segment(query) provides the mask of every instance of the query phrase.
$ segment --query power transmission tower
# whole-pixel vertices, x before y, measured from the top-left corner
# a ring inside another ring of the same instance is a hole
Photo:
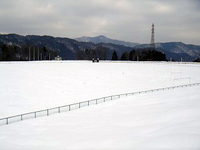
[[[154,50],[155,48],[155,43],[154,30],[154,24],[152,24],[152,27],[151,32],[152,30],[151,35],[151,39],[150,48]]]

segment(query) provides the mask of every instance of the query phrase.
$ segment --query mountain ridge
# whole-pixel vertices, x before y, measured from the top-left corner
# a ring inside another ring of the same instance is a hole
[[[128,47],[132,47],[132,48],[136,46],[137,45],[139,45],[139,43],[136,43],[124,41],[114,39],[108,38],[107,37],[103,35],[99,35],[99,36],[92,37],[84,36],[77,38],[74,39],[80,42],[91,42],[96,44],[103,43],[110,43],[118,45],[123,45]]]
[[[15,34],[0,34],[0,54],[2,53],[1,51],[1,47],[3,44],[12,45],[16,45],[19,49],[23,47],[25,45],[29,47],[33,46],[36,47],[44,47],[44,46],[51,50],[56,51],[58,51],[59,55],[64,59],[71,60],[76,60],[78,51],[83,51],[87,49],[97,49],[98,47],[102,47],[106,49],[107,51],[107,59],[111,59],[113,51],[115,50],[116,51],[120,54],[121,54],[125,51],[131,51],[132,49],[131,47],[127,47],[122,45],[118,45],[107,43],[103,43],[95,44],[91,42],[79,42],[73,39],[60,37],[56,37],[45,35],[39,36],[41,35],[26,35],[26,36]]]
[[[124,43],[114,44],[110,38],[110,42],[111,43],[106,43],[109,41],[104,41],[104,42],[101,40],[107,40],[108,38],[102,35],[99,36],[95,39],[100,41],[96,41],[96,44],[86,38],[87,42],[80,42],[74,39],[69,38],[65,37],[55,37],[47,35],[26,35],[26,36],[15,34],[0,34],[0,54],[2,53],[1,48],[2,44],[13,45],[19,46],[17,47],[21,49],[24,45],[29,46],[33,46],[40,47],[45,46],[49,49],[54,51],[58,51],[59,55],[64,59],[73,60],[77,59],[77,52],[79,51],[83,51],[87,49],[91,49],[92,50],[101,47],[107,50],[107,60],[111,59],[112,55],[113,52],[116,51],[120,57],[125,51],[129,52],[134,49],[136,50],[139,49],[149,48],[149,44],[142,44],[131,47],[122,44]],[[200,46],[191,44],[186,44],[182,42],[167,42],[165,43],[156,43],[156,50],[164,52],[166,55],[168,60],[172,59],[176,61],[180,61],[182,59],[185,61],[192,61],[198,57],[199,57],[200,51]],[[113,40],[114,41],[120,41],[118,40]]]
[[[155,46],[156,50],[163,52],[166,54],[168,60],[172,59],[178,61],[182,60],[181,59],[185,61],[192,61],[198,57],[199,57],[200,51],[200,46],[190,44],[186,44],[182,42],[168,42],[164,43],[156,43]],[[133,47],[137,49],[148,48],[149,46],[149,44],[142,44],[135,47]]]

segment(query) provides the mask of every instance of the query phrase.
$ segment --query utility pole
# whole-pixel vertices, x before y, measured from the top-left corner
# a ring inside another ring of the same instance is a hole
[[[151,38],[150,47],[151,49],[155,50],[155,41],[154,32],[155,28],[154,30],[154,24],[152,24],[151,34]]]
[[[33,61],[35,61],[35,47],[33,47]]]
[[[30,46],[29,48],[29,62],[30,60]]]
[[[41,61],[42,59],[42,53],[40,53]]]
[[[38,48],[38,62],[39,60],[39,46]]]

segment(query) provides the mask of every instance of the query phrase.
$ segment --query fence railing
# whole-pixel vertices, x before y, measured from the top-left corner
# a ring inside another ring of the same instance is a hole
[[[44,116],[48,116],[54,114],[71,111],[77,109],[88,106],[93,105],[97,105],[97,104],[109,101],[118,99],[123,97],[132,96],[138,94],[153,92],[157,91],[174,89],[177,88],[200,85],[200,83],[193,83],[191,84],[181,85],[169,87],[155,89],[136,92],[122,94],[114,95],[109,96],[95,99],[71,104],[57,107],[53,108],[46,109],[33,112],[26,113],[18,115],[8,117],[0,119],[0,125],[7,125],[11,123],[17,122],[29,119],[36,118]]]

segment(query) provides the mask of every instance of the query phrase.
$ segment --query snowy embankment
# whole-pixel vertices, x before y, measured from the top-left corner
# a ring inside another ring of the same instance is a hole
[[[134,96],[87,107],[82,108],[68,113],[56,114],[51,116],[28,120],[6,126],[0,126],[0,141],[1,149],[9,150],[16,149],[25,150],[38,149],[58,150],[67,149],[146,149],[200,149],[200,99],[199,86],[190,87],[144,94]],[[1,73],[0,78],[0,105],[0,113],[1,117],[12,115],[25,112],[68,104],[110,95],[152,89],[169,86],[199,82],[199,76],[200,70],[198,66],[192,67],[185,65],[162,63],[157,64],[127,63],[113,63],[67,62],[39,63],[9,63],[8,64],[0,63],[0,69]]]

